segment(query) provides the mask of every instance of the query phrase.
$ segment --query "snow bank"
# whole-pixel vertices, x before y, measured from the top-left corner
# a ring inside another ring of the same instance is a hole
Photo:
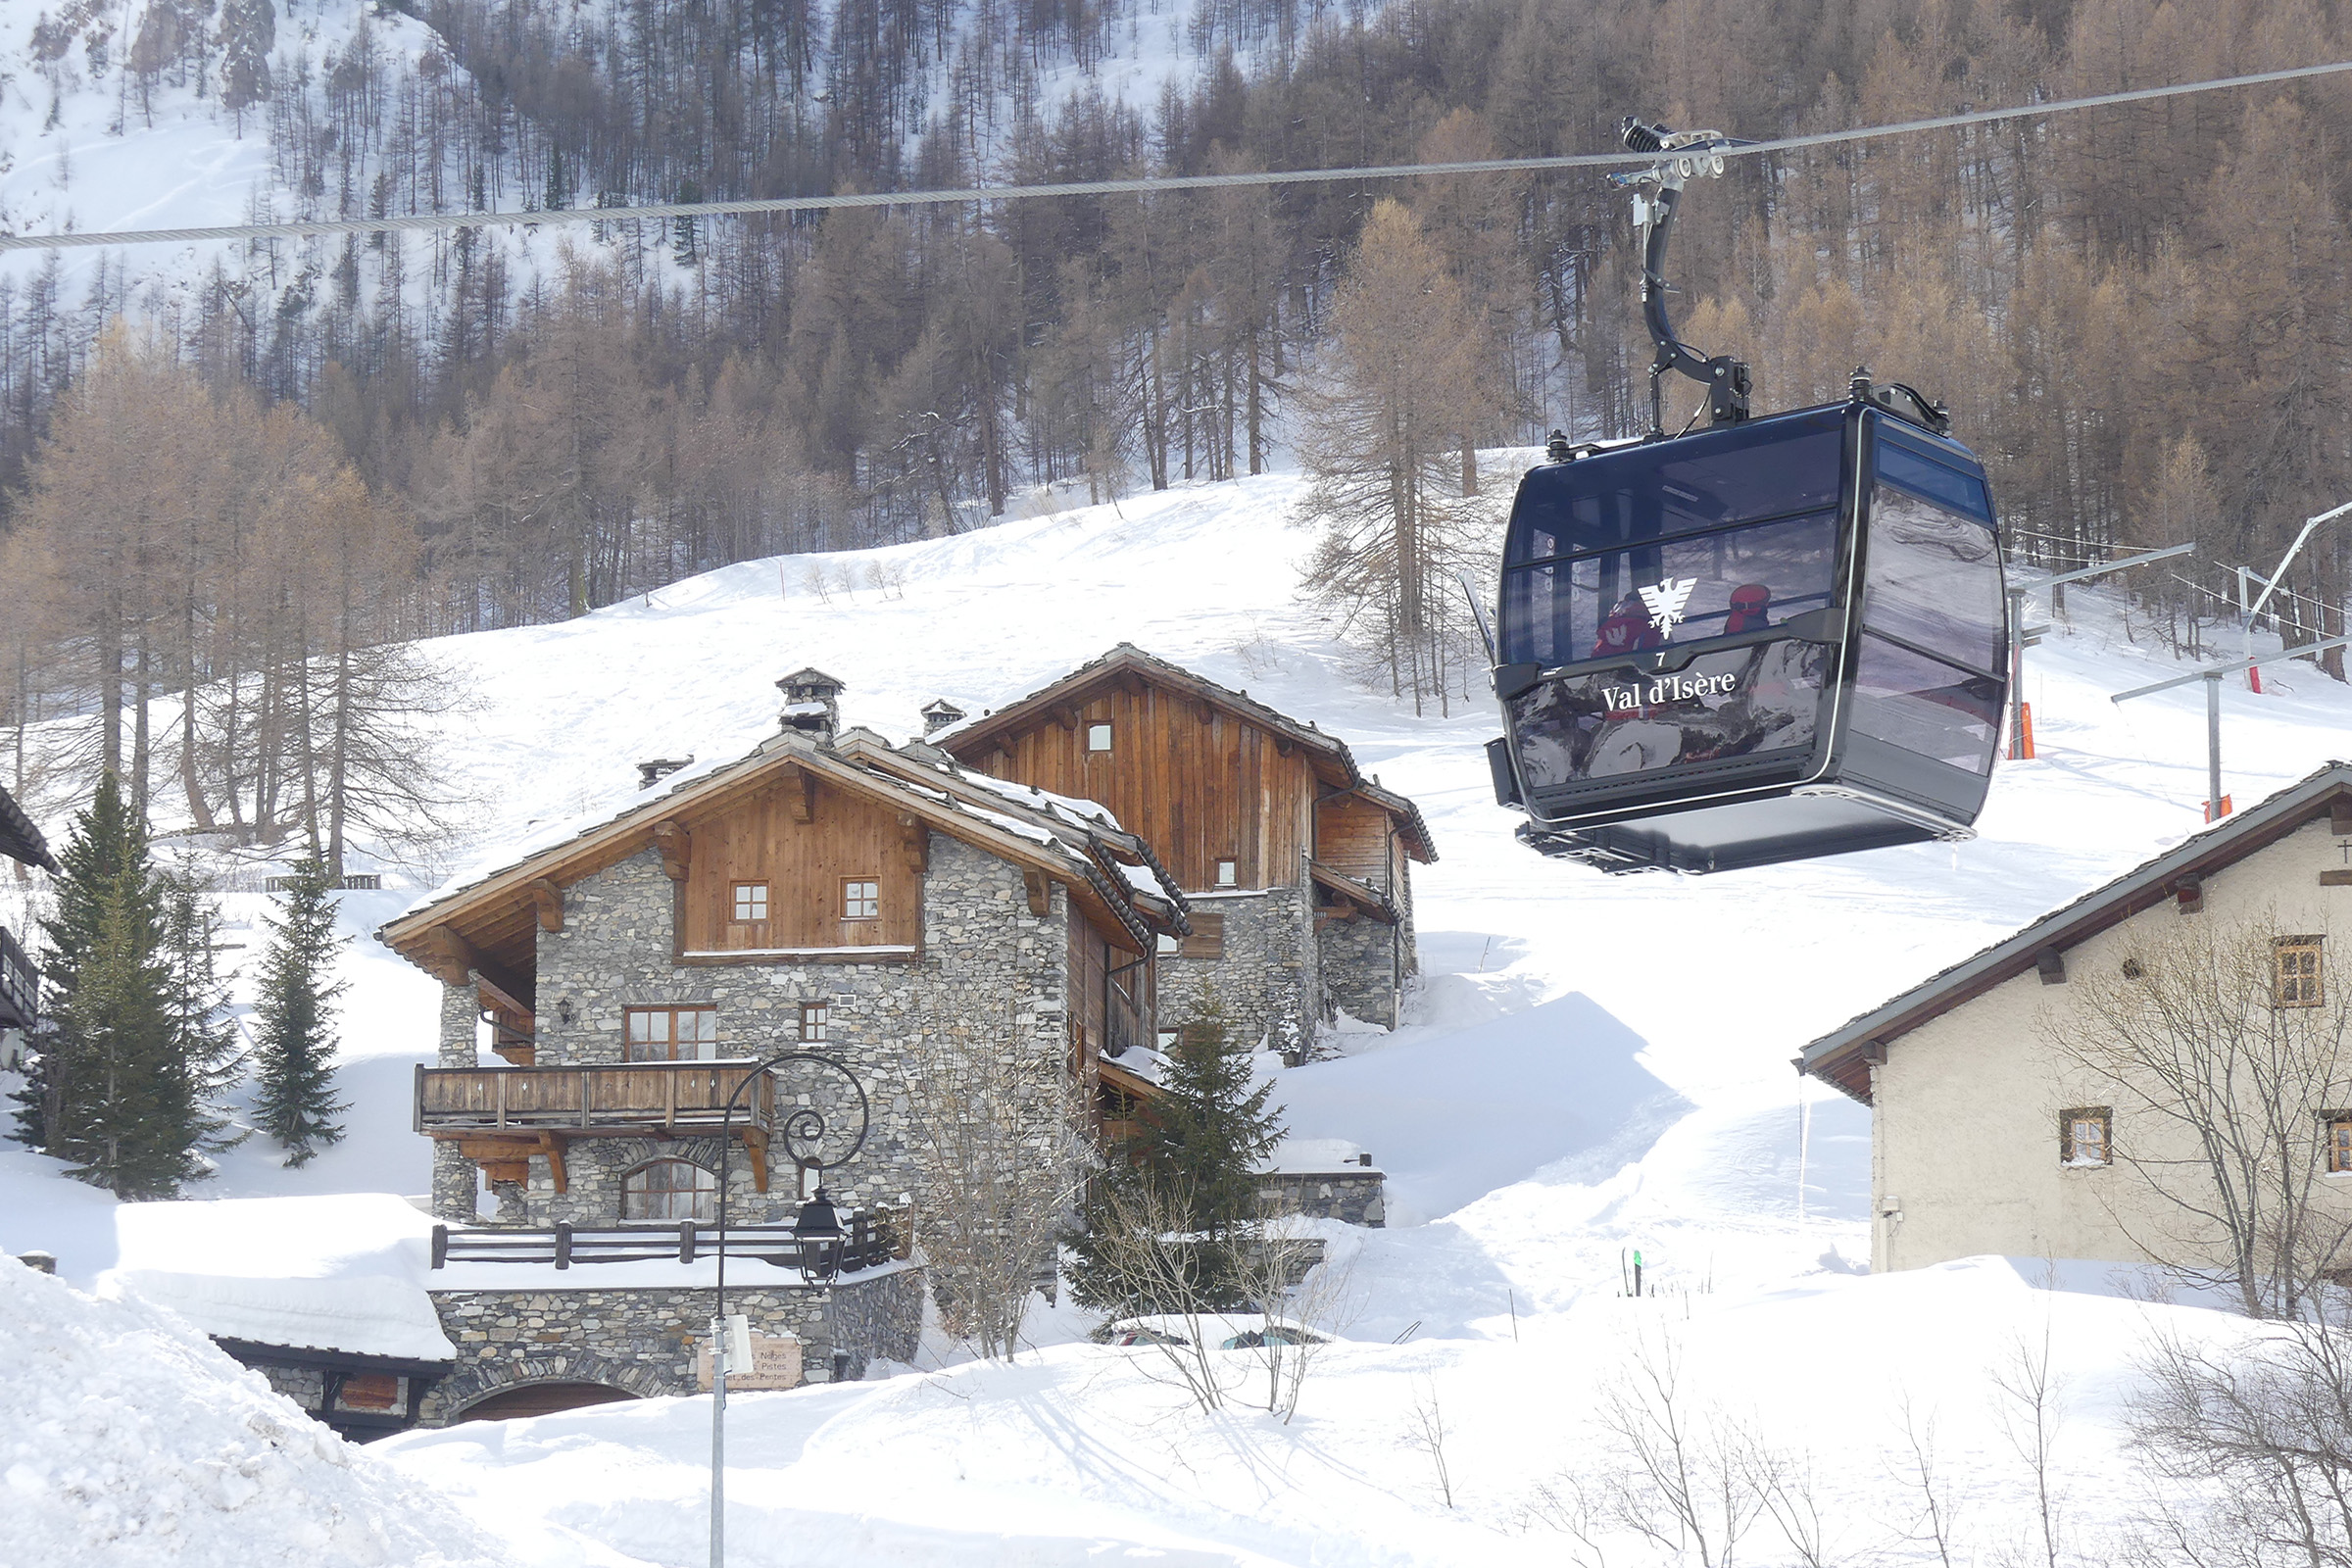
[[[0,1558],[19,1563],[172,1565],[175,1568],[342,1568],[343,1564],[436,1568],[505,1563],[510,1557],[437,1494],[317,1424],[172,1314],[135,1301],[96,1299],[6,1259],[0,1263],[0,1517],[7,1531]]]

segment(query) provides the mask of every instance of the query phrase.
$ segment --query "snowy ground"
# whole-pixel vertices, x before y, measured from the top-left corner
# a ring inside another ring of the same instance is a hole
[[[1594,1393],[1673,1335],[1691,1388],[1732,1418],[1768,1415],[1775,1443],[1809,1461],[1843,1561],[1868,1548],[1932,1561],[1934,1545],[1900,1542],[1918,1508],[1887,1460],[1899,1398],[1937,1414],[1972,1556],[1994,1561],[2024,1525],[1989,1369],[2044,1336],[2070,1381],[2061,1453],[2077,1530],[2088,1541],[2133,1507],[2116,1432],[2116,1396],[2152,1323],[2235,1334],[2216,1312],[2133,1301],[2100,1271],[1994,1261],[1866,1278],[1867,1115],[1838,1097],[1801,1092],[1788,1060],[1806,1040],[2194,830],[2204,782],[2202,692],[2112,706],[2106,695],[2174,670],[2091,597],[2029,658],[2042,761],[2004,766],[1978,840],[1703,879],[1607,878],[1519,850],[1486,781],[1487,708],[1422,717],[1347,680],[1329,626],[1291,593],[1308,537],[1285,521],[1299,481],[1277,475],[1053,514],[944,541],[731,567],[571,622],[432,644],[484,699],[449,739],[488,841],[628,795],[642,757],[736,755],[775,725],[777,675],[811,662],[848,680],[844,720],[906,736],[937,695],[976,711],[1032,690],[1124,638],[1347,737],[1366,768],[1421,803],[1444,858],[1415,872],[1425,975],[1414,1023],[1393,1036],[1349,1036],[1348,1058],[1280,1074],[1294,1131],[1362,1145],[1391,1176],[1393,1229],[1343,1237],[1347,1338],[1310,1376],[1296,1420],[1191,1410],[1145,1351],[1080,1345],[1066,1316],[1040,1320],[1041,1351],[1016,1368],[932,1365],[883,1382],[745,1399],[732,1447],[735,1561],[1313,1563],[1572,1561],[1567,1478],[1607,1475]],[[393,1440],[373,1452],[447,1494],[532,1562],[699,1561],[708,1404],[660,1402]],[[350,1140],[300,1173],[253,1144],[231,1154],[207,1197],[424,1192],[426,1148],[407,1130],[409,1069],[431,1050],[431,983],[363,940],[348,965]],[[2245,804],[2341,751],[2352,696],[2306,665],[2277,665],[2262,697],[2232,688],[2226,703],[2228,788]],[[107,1270],[172,1272],[107,1200],[23,1154],[0,1155],[0,1247],[49,1246],[85,1287]],[[393,1276],[399,1226],[344,1255],[302,1254],[305,1277]],[[346,925],[365,932],[411,895],[347,895]],[[1415,1410],[1438,1408],[1452,1506]],[[1623,1274],[1638,1250],[1653,1298],[1623,1299]],[[223,1222],[266,1237],[264,1209],[229,1203]],[[1768,1520],[1745,1550],[1790,1560]],[[1621,1540],[1611,1561],[1664,1560]]]

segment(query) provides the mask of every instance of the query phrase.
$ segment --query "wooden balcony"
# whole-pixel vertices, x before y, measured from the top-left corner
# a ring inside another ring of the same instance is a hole
[[[552,1264],[557,1269],[605,1262],[675,1261],[688,1264],[719,1254],[719,1240],[715,1225],[687,1221],[668,1226],[583,1228],[562,1223],[543,1229],[434,1226],[430,1266],[437,1271],[470,1262]],[[723,1250],[729,1258],[816,1271],[822,1263],[841,1273],[858,1272],[909,1256],[909,1244],[900,1222],[888,1216],[846,1215],[845,1233],[827,1257],[825,1244],[803,1241],[785,1224],[729,1225]],[[452,1280],[447,1288],[462,1288],[462,1281]]]
[[[573,1139],[606,1136],[685,1136],[714,1132],[724,1120],[743,1140],[760,1191],[768,1189],[767,1148],[776,1113],[774,1081],[764,1074],[745,1088],[758,1063],[746,1059],[564,1066],[416,1068],[415,1130],[457,1145],[466,1155],[483,1165],[491,1181],[527,1181],[530,1157],[546,1155],[558,1193],[568,1190],[563,1150]],[[730,1096],[736,1101],[731,1118],[724,1117]]]

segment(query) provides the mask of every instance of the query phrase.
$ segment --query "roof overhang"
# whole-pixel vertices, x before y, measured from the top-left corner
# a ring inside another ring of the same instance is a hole
[[[2240,813],[2192,835],[2186,841],[1807,1045],[1794,1062],[1799,1071],[1819,1078],[1865,1104],[1871,1102],[1870,1066],[1884,1061],[1892,1042],[1948,1011],[2042,965],[2045,956],[2065,951],[2200,884],[2203,879],[2284,838],[2325,814],[2340,831],[2352,835],[2352,763],[2332,762]]]

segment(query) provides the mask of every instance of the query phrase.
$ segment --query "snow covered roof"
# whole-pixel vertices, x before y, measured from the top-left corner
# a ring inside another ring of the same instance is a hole
[[[699,807],[703,808],[784,770],[799,770],[854,795],[883,799],[956,838],[1085,886],[1138,944],[1150,944],[1155,924],[1179,933],[1190,929],[1172,877],[1160,872],[1161,893],[1150,896],[1107,869],[1141,849],[1101,807],[1030,791],[1033,799],[970,787],[969,775],[901,755],[871,733],[853,730],[837,747],[790,731],[769,736],[746,755],[694,764],[641,789],[616,806],[606,806],[491,849],[381,928],[378,938],[419,965],[438,972],[431,933],[487,902],[528,905],[534,880],[581,876],[632,855],[654,836],[656,825]]]
[[[1808,1044],[1795,1061],[1799,1071],[1818,1077],[1866,1104],[1871,1101],[1868,1065],[1892,1040],[2037,965],[2044,954],[2058,954],[2175,895],[2179,890],[2291,834],[2322,813],[2352,807],[2352,763],[2336,760],[2249,808],[2189,834],[2180,845],[2100,886]]]
[[[54,872],[60,869],[42,835],[6,789],[0,789],[0,855]]]
[[[1046,686],[985,715],[940,731],[931,742],[967,760],[984,754],[998,738],[1026,725],[1045,710],[1126,674],[1179,690],[1299,745],[1314,762],[1319,777],[1379,807],[1397,819],[1410,855],[1425,863],[1438,858],[1433,840],[1416,804],[1362,774],[1346,743],[1307,722],[1302,722],[1217,682],[1124,643]]]

